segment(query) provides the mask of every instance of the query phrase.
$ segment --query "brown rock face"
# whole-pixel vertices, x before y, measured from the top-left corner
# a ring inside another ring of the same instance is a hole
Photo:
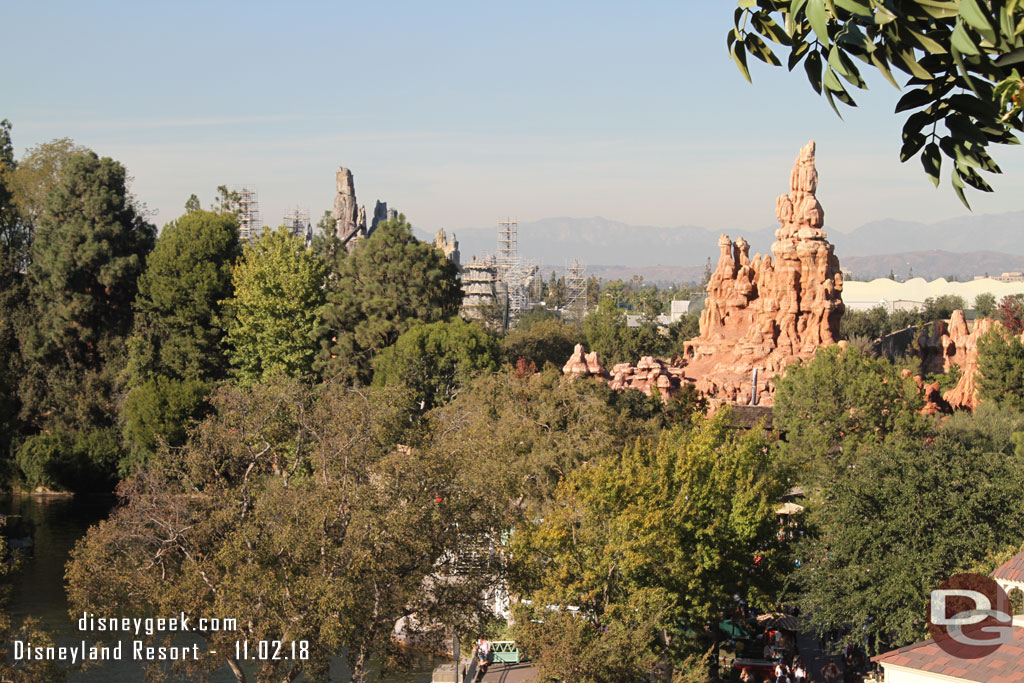
[[[709,282],[707,303],[700,319],[700,335],[686,344],[686,375],[706,397],[744,403],[751,401],[753,369],[758,368],[764,381],[757,389],[758,403],[771,404],[774,389],[771,379],[795,359],[811,357],[817,347],[835,343],[838,339],[840,319],[844,309],[841,297],[843,283],[839,263],[823,229],[824,212],[815,195],[818,178],[814,163],[815,147],[813,140],[801,150],[790,176],[790,191],[776,199],[776,214],[780,223],[770,255],[749,257],[749,245],[742,237],[733,242],[724,234],[719,241],[721,252],[718,265]]]
[[[978,341],[998,323],[989,319],[976,320],[973,330],[968,333],[967,326],[961,311],[954,311],[950,321],[948,334],[942,338],[948,341],[945,370],[948,370],[950,364],[954,363],[960,366],[962,373],[957,385],[943,394],[943,398],[952,408],[974,410],[979,402],[976,378],[978,359]]]

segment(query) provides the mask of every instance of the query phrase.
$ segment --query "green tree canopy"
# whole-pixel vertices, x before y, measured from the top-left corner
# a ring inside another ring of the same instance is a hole
[[[519,324],[506,335],[502,342],[502,349],[506,363],[515,365],[521,357],[541,370],[548,362],[560,368],[570,358],[575,345],[583,341],[582,331],[578,325],[564,322],[556,317],[534,323],[522,329]]]
[[[270,660],[260,663],[255,680],[327,680],[331,656],[346,658],[353,681],[365,681],[371,659],[388,667],[403,655],[392,634],[397,620],[416,614],[408,623],[410,636],[427,635],[436,624],[468,630],[468,622],[480,611],[479,596],[492,579],[481,575],[460,575],[458,582],[448,579],[463,543],[486,542],[504,521],[490,511],[506,508],[461,450],[420,450],[409,419],[410,401],[404,390],[352,389],[336,384],[311,386],[282,378],[248,387],[225,386],[211,399],[216,411],[197,428],[182,449],[163,450],[121,488],[125,504],[78,542],[67,572],[72,609],[126,614],[228,615],[238,620],[237,630],[195,634],[207,641],[200,662],[175,662],[173,674],[190,680],[227,663],[239,681],[253,680],[235,657],[235,640],[307,641],[309,658]],[[168,635],[159,633],[146,640],[160,642]]]
[[[830,481],[836,471],[845,469],[858,444],[882,440],[900,425],[920,425],[921,418],[917,413],[923,403],[914,383],[901,377],[899,369],[888,361],[868,357],[852,346],[845,350],[834,346],[819,349],[811,361],[788,367],[785,377],[777,380],[774,411],[774,426],[787,436],[782,446],[786,462],[795,468],[796,481],[804,485]]]
[[[500,346],[495,336],[476,323],[464,321],[457,317],[449,321],[415,325],[399,336],[395,344],[383,350],[374,360],[373,384],[380,386],[405,386],[426,409],[448,402],[476,374],[496,371],[500,360]]]
[[[894,68],[907,74],[909,88],[896,105],[896,112],[914,111],[903,126],[902,162],[920,153],[925,172],[938,186],[943,154],[950,160],[952,187],[966,206],[965,185],[991,192],[980,172],[1001,173],[986,149],[991,144],[1017,144],[1014,132],[1022,130],[1024,83],[1018,68],[1024,61],[1024,5],[1016,0],[1005,2],[986,0],[905,0],[898,2],[878,2],[874,0],[739,0],[727,45],[742,74],[749,80],[748,54],[776,67],[783,64],[768,45],[769,41],[789,50],[788,67],[792,71],[801,60],[813,90],[824,95],[838,115],[837,101],[855,107],[850,88],[867,89],[861,70],[866,67],[878,70],[894,87],[900,87],[892,72]]]
[[[882,439],[858,443],[847,468],[826,487],[820,500],[811,505],[807,541],[797,553],[803,564],[795,575],[800,589],[799,602],[817,630],[850,627],[864,633],[875,652],[898,647],[926,637],[925,609],[930,591],[952,575],[965,571],[991,572],[996,565],[986,563],[995,554],[1024,541],[1024,510],[1019,503],[1019,483],[1024,473],[1024,457],[1016,454],[1010,435],[1024,426],[1021,416],[1013,411],[982,408],[977,415],[956,415],[940,429],[922,434],[899,429]]]
[[[237,223],[230,214],[219,214],[195,209],[164,226],[139,280],[133,336],[129,342],[131,354],[131,382],[135,384],[155,375],[184,379],[219,379],[226,375],[227,363],[222,347],[221,302],[232,295],[232,267],[240,252]]]
[[[455,266],[438,250],[414,237],[410,226],[401,215],[396,221],[383,221],[369,238],[358,241],[350,254],[339,253],[334,272],[328,282],[327,301],[321,312],[321,351],[315,367],[325,376],[364,383],[371,381],[373,357],[396,341],[401,334],[417,322],[430,323],[450,318],[458,312],[462,296]]]
[[[664,660],[680,665],[698,648],[687,632],[717,617],[733,600],[733,593],[755,597],[771,587],[776,572],[770,569],[777,527],[772,510],[784,487],[774,471],[767,442],[756,429],[739,435],[728,427],[727,409],[713,417],[663,433],[656,443],[643,440],[617,454],[589,462],[572,472],[557,491],[555,503],[542,520],[517,527],[512,544],[513,557],[523,565],[520,588],[533,604],[518,616],[528,643],[541,650],[541,660],[556,669],[544,672],[563,681],[645,681],[654,663]],[[544,648],[563,639],[562,631],[582,646],[556,663],[544,655]],[[578,607],[578,624],[562,618],[549,619],[550,606]]]
[[[315,353],[315,333],[321,321],[320,313],[324,300],[323,284],[326,272],[323,262],[305,249],[302,241],[283,226],[273,232],[266,232],[254,243],[245,247],[243,257],[233,271],[234,297],[226,301],[227,336],[231,360],[243,382],[253,382],[276,375],[303,376],[311,371]]]
[[[24,416],[38,425],[64,425],[75,429],[111,425],[113,418],[111,387],[123,364],[123,346],[130,329],[138,278],[154,239],[154,228],[141,217],[127,190],[125,169],[117,162],[90,152],[78,152],[63,160],[35,232],[28,275],[32,324],[19,330],[27,369],[21,388]]]
[[[974,302],[974,307],[978,317],[987,318],[991,318],[995,315],[996,307],[996,301],[995,296],[991,293],[986,292],[976,295]]]
[[[977,380],[979,395],[982,399],[1024,410],[1024,347],[1019,336],[1008,333],[1005,328],[996,327],[981,337],[978,343],[978,355]]]

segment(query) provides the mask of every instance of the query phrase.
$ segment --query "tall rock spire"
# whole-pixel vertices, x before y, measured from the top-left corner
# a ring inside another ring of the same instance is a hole
[[[838,342],[840,319],[844,309],[841,298],[842,278],[839,264],[824,230],[824,212],[816,196],[818,177],[815,165],[815,145],[813,140],[801,149],[790,174],[789,192],[778,197],[775,211],[780,224],[769,255],[749,257],[749,244],[741,237],[734,242],[725,234],[718,240],[722,255],[708,285],[708,297],[700,321],[700,335],[686,344],[687,374],[707,396],[744,402],[750,399],[750,375],[756,367],[769,378],[783,369],[790,361],[811,356],[817,347]],[[762,400],[770,400],[772,386],[769,380],[760,389]]]

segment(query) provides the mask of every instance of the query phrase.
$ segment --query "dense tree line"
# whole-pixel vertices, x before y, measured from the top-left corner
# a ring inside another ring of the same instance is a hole
[[[134,615],[186,613],[236,617],[238,631],[197,634],[220,654],[176,664],[174,673],[195,677],[226,666],[241,680],[326,680],[333,658],[343,657],[357,682],[374,667],[401,668],[410,653],[392,638],[397,623],[413,641],[434,649],[454,631],[469,639],[501,629],[519,642],[549,680],[594,683],[648,680],[654,670],[695,681],[709,675],[717,622],[735,606],[734,594],[765,611],[787,602],[801,605],[815,628],[869,634],[875,651],[923,636],[921,606],[929,589],[952,572],[988,568],[1024,542],[1024,511],[1013,489],[1024,469],[1024,349],[1019,338],[1020,300],[978,299],[1005,322],[979,346],[983,409],[942,421],[922,415],[920,393],[899,362],[833,346],[789,370],[777,383],[774,431],[734,428],[727,408],[708,418],[705,405],[688,389],[667,403],[634,390],[616,393],[599,379],[567,379],[557,370],[580,343],[607,364],[681,353],[683,342],[699,333],[695,314],[666,327],[655,322],[659,301],[685,293],[611,283],[595,292],[589,314],[577,325],[546,306],[524,315],[504,337],[458,317],[461,296],[456,268],[439,251],[415,238],[403,216],[347,250],[326,230],[309,249],[283,228],[240,245],[232,193],[223,187],[213,211],[189,197],[185,213],[156,232],[129,190],[124,167],[64,140],[38,147],[16,161],[7,124],[0,127],[0,246],[3,250],[0,382],[6,390],[0,411],[9,484],[67,490],[117,489],[122,503],[78,544],[66,571],[71,609]],[[880,309],[844,318],[846,335],[870,337],[944,316],[965,303],[948,297],[932,300],[905,321]],[[244,640],[306,640],[309,659],[249,663],[236,659],[232,642]],[[802,535],[787,534],[774,512],[781,495],[795,485],[806,491]],[[487,596],[508,589],[516,622],[500,625]],[[630,308],[643,316],[638,328],[625,324]],[[555,277],[546,284],[554,305],[561,286]]]

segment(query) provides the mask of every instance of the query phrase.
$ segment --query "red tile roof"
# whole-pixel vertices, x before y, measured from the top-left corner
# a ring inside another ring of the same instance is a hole
[[[917,643],[873,657],[872,661],[885,665],[892,665],[955,678],[982,683],[1024,683],[1024,628],[1013,627],[1014,638],[1013,642],[1005,644],[993,653],[985,657],[974,659],[961,659],[946,653],[932,639]]]
[[[1019,582],[1024,582],[1024,552],[1021,552],[1002,565],[993,572],[992,576],[997,579]]]

